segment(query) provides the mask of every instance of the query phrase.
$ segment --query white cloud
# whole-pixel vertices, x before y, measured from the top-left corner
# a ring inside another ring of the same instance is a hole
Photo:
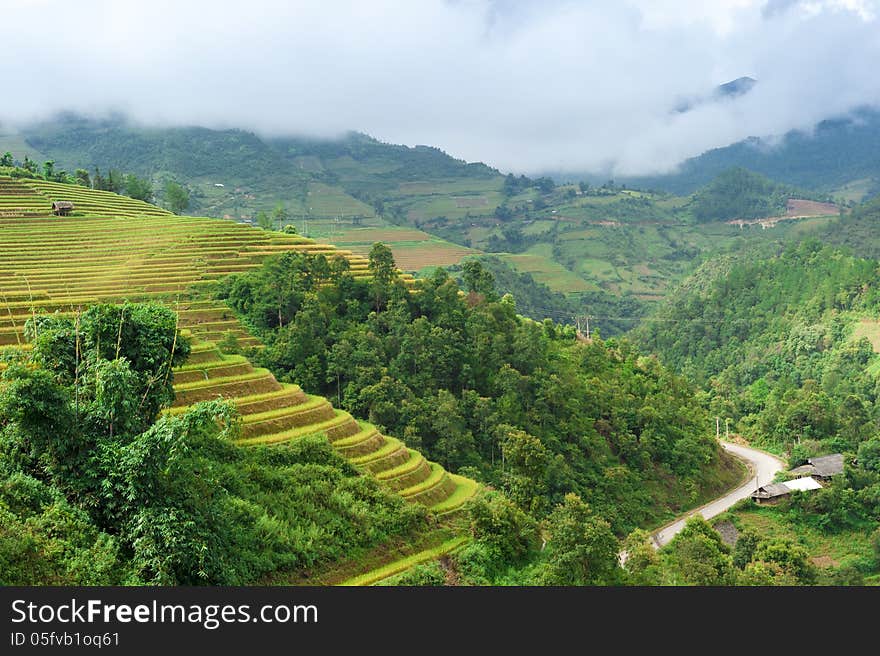
[[[612,165],[618,174],[648,173],[668,169],[687,156],[752,135],[807,128],[828,115],[880,101],[880,82],[874,73],[880,58],[875,2],[863,0],[721,0],[709,3],[692,0],[501,1],[479,0],[396,2],[390,0],[302,2],[252,0],[248,3],[158,0],[143,4],[108,1],[0,0],[0,38],[5,54],[0,63],[0,119],[26,120],[64,109],[92,112],[121,109],[146,122],[246,127],[264,132],[331,135],[354,128],[391,142],[434,144],[457,156],[518,171],[585,170]],[[732,102],[702,105],[683,115],[669,111],[683,98],[706,94],[714,85],[748,74],[761,80],[751,93]]]

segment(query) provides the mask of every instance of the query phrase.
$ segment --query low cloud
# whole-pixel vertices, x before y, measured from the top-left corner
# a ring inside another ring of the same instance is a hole
[[[455,156],[518,172],[607,170],[622,176],[668,171],[685,158],[752,135],[778,134],[790,129],[810,129],[818,120],[866,105],[880,105],[880,42],[875,1],[720,0],[711,4],[695,0],[496,1],[480,0],[393,2],[389,0],[302,2],[255,0],[247,3],[156,0],[146,4],[106,1],[0,0],[0,100],[0,121],[20,122],[43,118],[63,109],[96,114],[120,110],[147,124],[248,128],[262,133],[332,136],[353,128],[394,143],[437,145]],[[760,81],[748,94],[725,102],[703,103],[682,114],[673,110],[686,98],[703,97],[719,84],[746,74]]]

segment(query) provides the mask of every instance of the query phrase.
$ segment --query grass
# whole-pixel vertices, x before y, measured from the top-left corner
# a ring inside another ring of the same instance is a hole
[[[670,509],[645,522],[645,528],[650,531],[659,529],[677,519],[683,514],[699,508],[725,493],[737,488],[748,480],[751,474],[747,466],[741,460],[720,449],[721,466],[715,469],[712,477],[704,478],[693,496],[686,496],[674,476],[646,482],[647,489],[656,496],[670,499]]]
[[[785,538],[803,546],[809,554],[812,561],[821,569],[835,569],[839,567],[868,562],[874,557],[868,530],[847,530],[836,533],[825,533],[808,525],[790,520],[781,506],[758,506],[753,504],[743,508],[739,508],[720,517],[730,518],[739,530],[751,529],[764,538]]]
[[[335,416],[330,419],[278,433],[275,433],[237,440],[240,445],[273,444],[284,442],[308,435],[318,434],[353,420],[349,414],[343,411],[338,410],[334,410]]]
[[[325,398],[317,396],[307,395],[307,399],[305,402],[287,406],[258,413],[250,414],[245,417],[245,423],[256,423],[286,416],[295,413],[305,412],[309,410],[329,405]]]
[[[430,238],[416,241],[400,240],[389,240],[384,242],[392,251],[397,265],[402,271],[413,272],[422,270],[427,267],[446,266],[457,264],[465,257],[479,253],[478,251],[454,244],[438,238]],[[354,253],[366,256],[372,246],[372,242],[368,244],[352,244],[351,249]]]
[[[855,323],[852,335],[852,340],[858,340],[864,337],[869,340],[875,353],[880,353],[880,319],[867,317],[861,319]]]
[[[410,473],[419,467],[424,460],[423,456],[418,452],[412,449],[408,449],[410,456],[408,460],[395,467],[380,472],[377,476],[380,480],[387,480]]]
[[[546,285],[552,290],[568,294],[596,290],[597,286],[588,282],[576,274],[570,271],[557,262],[546,256],[533,254],[500,254],[499,257],[509,263],[518,271],[532,274],[535,280]]]
[[[439,464],[430,462],[431,472],[427,478],[420,482],[410,487],[400,490],[400,494],[405,497],[414,497],[429,490],[439,485],[448,474]]]
[[[267,585],[339,585],[349,580],[426,550],[433,549],[463,534],[467,529],[458,518],[443,519],[429,529],[416,535],[398,536],[387,542],[368,549],[360,549],[349,553],[345,559],[320,565],[316,569],[276,572],[260,583]]]
[[[342,582],[340,585],[349,586],[364,586],[373,585],[378,582],[405,571],[416,565],[433,560],[459,549],[469,542],[471,538],[464,536],[459,536],[446,541],[435,547],[421,551],[401,559],[377,568]]]
[[[353,458],[349,461],[354,465],[364,465],[375,460],[378,460],[392,454],[400,449],[403,445],[399,440],[392,438],[387,438],[385,444],[379,449],[369,454]]]

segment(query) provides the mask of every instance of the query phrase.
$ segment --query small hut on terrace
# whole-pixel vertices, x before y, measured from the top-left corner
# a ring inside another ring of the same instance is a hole
[[[75,209],[74,204],[69,201],[53,201],[52,206],[53,214],[57,216],[66,216]]]

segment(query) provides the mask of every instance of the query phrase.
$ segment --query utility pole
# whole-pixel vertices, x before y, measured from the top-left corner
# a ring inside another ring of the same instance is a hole
[[[720,417],[716,415],[716,439],[720,439]]]
[[[578,337],[590,339],[590,327],[589,325],[590,315],[577,315],[574,317],[576,325],[576,330]]]
[[[729,434],[730,436],[729,429],[729,423],[730,419],[726,417],[725,422],[725,430],[726,440],[729,441]]]

